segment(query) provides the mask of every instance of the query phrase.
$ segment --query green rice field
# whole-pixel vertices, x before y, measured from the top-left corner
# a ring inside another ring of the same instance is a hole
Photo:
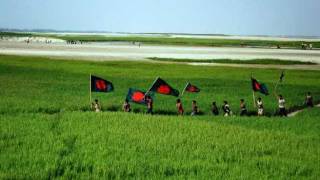
[[[180,179],[320,179],[320,112],[318,107],[306,109],[295,117],[285,118],[275,116],[277,109],[277,99],[273,94],[275,85],[282,70],[276,69],[262,69],[227,67],[211,67],[151,62],[109,61],[105,62],[81,61],[40,57],[8,56],[0,55],[0,179],[161,179],[165,178]],[[156,94],[154,101],[154,115],[147,115],[145,105],[132,104],[133,112],[127,113],[121,112],[122,104],[130,87],[147,90],[156,77],[161,77],[180,92],[188,81],[202,90],[197,94],[187,93],[181,99],[186,112],[184,116],[176,116],[175,97]],[[320,102],[320,71],[286,70],[284,80],[278,87],[278,92],[284,96],[287,108],[292,111],[303,107],[306,92],[310,91],[316,102]],[[256,110],[253,106],[250,75],[267,85],[271,95],[267,96],[256,93],[256,97],[262,97],[265,105],[266,117],[238,117],[240,99],[244,98],[249,111],[254,114]],[[103,113],[90,112],[89,85],[89,77],[90,73],[113,82],[115,90],[109,93],[93,93],[93,98],[99,99],[102,105]],[[224,99],[229,101],[234,117],[213,116],[210,112],[210,104],[215,100],[220,108]],[[202,115],[190,117],[192,99],[197,101]]]

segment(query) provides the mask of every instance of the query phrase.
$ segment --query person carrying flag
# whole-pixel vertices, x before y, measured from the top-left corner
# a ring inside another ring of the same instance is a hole
[[[114,87],[112,83],[111,82],[96,76],[94,76],[90,74],[90,85],[89,83],[90,89],[90,98],[91,108],[96,112],[100,112],[101,110],[101,106],[97,99],[92,103],[91,102],[92,96],[92,92],[95,92],[106,93],[114,91]]]
[[[178,115],[183,115],[184,111],[181,101],[181,99],[177,99],[176,104],[176,105],[178,111]]]
[[[126,112],[131,112],[131,106],[128,100],[129,99],[125,99],[125,101],[123,105],[123,111]]]
[[[98,99],[95,99],[93,103],[91,105],[92,110],[96,112],[101,112],[101,106],[99,102],[98,103]]]
[[[258,82],[255,78],[251,77],[251,82],[253,93],[253,100],[254,108],[256,108],[258,104],[258,115],[263,115],[263,105],[260,97],[258,98],[258,102],[256,102],[255,93],[256,92],[258,91],[259,92],[267,96],[268,94],[269,96],[269,93],[266,85],[263,83]],[[261,106],[259,106],[259,103],[261,103]],[[280,78],[281,79],[284,77]]]
[[[287,116],[287,114],[285,106],[285,100],[281,94],[278,96],[278,100],[279,114],[281,116]]]
[[[257,101],[258,112],[257,113],[258,116],[263,116],[264,112],[263,102],[261,97],[259,97]]]
[[[246,106],[243,98],[242,100],[241,98],[240,103],[240,116],[242,116],[247,115],[247,111]]]
[[[216,116],[219,115],[219,111],[215,101],[213,102],[212,103],[212,107],[211,108],[212,114]]]
[[[194,99],[192,102],[192,109],[191,116],[197,115],[199,111],[198,108],[197,103]]]
[[[146,105],[147,105],[145,92],[144,91],[132,88],[129,88],[128,93],[126,97],[126,100],[128,100],[128,102],[132,102],[137,104]],[[154,93],[150,93],[148,94],[152,99],[153,94]]]

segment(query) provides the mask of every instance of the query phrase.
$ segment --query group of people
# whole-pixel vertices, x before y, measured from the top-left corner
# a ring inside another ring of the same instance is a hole
[[[229,116],[233,115],[229,104],[227,101],[223,101],[222,109],[224,117],[225,116]],[[241,99],[240,102],[240,116],[242,116],[247,115],[247,111],[244,99]],[[177,99],[176,106],[178,115],[184,115],[184,110],[181,101],[181,99]],[[193,100],[192,103],[192,107],[191,116],[197,115],[200,113],[199,109],[195,100]],[[219,109],[215,101],[213,101],[211,107],[211,113],[216,116],[219,115]],[[259,99],[261,99],[260,97]]]
[[[285,104],[286,101],[282,95],[278,95],[278,115],[283,116],[287,116],[287,112]],[[255,105],[257,109],[257,115],[259,116],[263,116],[264,114],[264,105],[261,97],[260,97],[255,100]],[[225,99],[221,108],[223,112],[223,116],[232,116],[233,114],[230,107],[229,103]],[[145,99],[146,104],[147,108],[147,114],[153,114],[153,100],[150,96],[146,96]],[[240,106],[239,104],[240,110],[240,116],[244,116],[248,115],[248,111],[244,99],[240,99]],[[185,112],[182,103],[181,99],[177,99],[176,102],[177,114],[180,115],[184,115]],[[313,98],[310,92],[308,92],[305,98],[305,102],[304,104],[308,107],[312,107],[314,106],[313,102]],[[192,103],[191,116],[199,115],[200,113],[196,100],[193,100]],[[211,105],[211,113],[216,116],[220,114],[219,109],[216,102],[214,101]],[[96,112],[100,112],[101,110],[101,106],[98,100],[96,98],[95,100],[92,104],[92,109]],[[122,109],[125,112],[131,112],[131,106],[128,100],[126,99],[123,104]]]
[[[310,43],[311,44],[302,43],[301,45],[301,49],[305,50],[308,49],[312,50],[313,49],[313,45]]]

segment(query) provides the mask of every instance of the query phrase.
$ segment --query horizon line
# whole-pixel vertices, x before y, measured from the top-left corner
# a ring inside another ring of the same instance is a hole
[[[127,34],[157,34],[162,35],[160,34],[175,35],[197,35],[202,36],[200,35],[215,36],[241,36],[246,37],[244,36],[255,37],[284,37],[291,38],[289,37],[295,38],[293,37],[314,38],[320,38],[320,35],[273,35],[253,34],[234,34],[214,33],[189,33],[169,32],[133,32],[117,31],[97,30],[62,30],[52,29],[40,28],[36,29],[24,28],[4,28],[0,27],[0,32],[28,32],[33,33],[31,32],[46,33],[96,33],[106,33]]]

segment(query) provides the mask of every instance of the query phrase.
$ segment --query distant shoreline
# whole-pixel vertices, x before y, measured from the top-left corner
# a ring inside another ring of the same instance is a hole
[[[245,38],[247,37],[252,38],[256,37],[265,38],[276,38],[297,39],[319,39],[320,41],[320,36],[316,36],[294,35],[245,35],[229,34],[217,33],[219,34],[201,33],[188,33],[166,32],[123,32],[101,31],[92,31],[90,30],[86,31],[68,30],[64,30],[42,29],[16,29],[4,28],[0,28],[0,32],[5,32],[26,33],[39,33],[60,34],[81,34],[85,35],[90,34],[103,35],[107,34],[128,35],[169,35],[174,36],[176,35],[181,36],[179,35],[186,36],[196,36],[217,37],[240,37]]]

